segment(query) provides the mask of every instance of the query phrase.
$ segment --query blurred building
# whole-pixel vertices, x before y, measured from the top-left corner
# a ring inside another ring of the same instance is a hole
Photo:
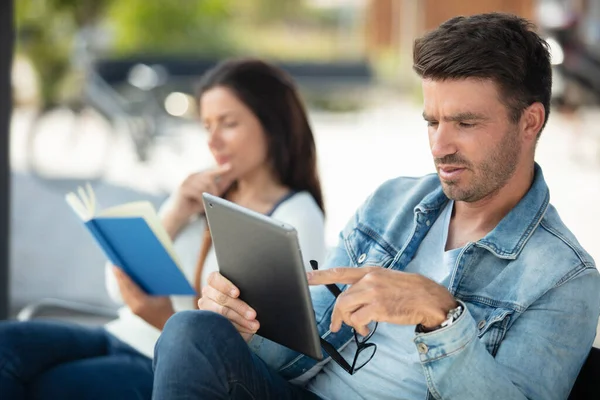
[[[511,13],[519,15],[529,19],[534,19],[535,15],[536,0],[440,0],[369,0],[367,4],[366,17],[366,45],[368,57],[374,60],[383,58],[395,60],[397,83],[403,86],[409,85],[412,78],[410,71],[412,63],[412,45],[415,38],[420,36],[425,32],[434,28],[450,18],[459,15],[470,15],[494,11]]]

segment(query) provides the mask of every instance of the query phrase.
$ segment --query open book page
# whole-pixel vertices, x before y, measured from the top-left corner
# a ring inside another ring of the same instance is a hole
[[[96,205],[96,200],[95,195],[92,189],[90,184],[88,183],[85,188],[79,187],[77,193],[68,193],[66,196],[66,201],[72,208],[76,213],[84,222],[94,218]]]
[[[164,228],[154,208],[150,202],[143,201],[128,203],[96,212],[97,203],[95,194],[89,182],[84,188],[79,187],[76,193],[69,193],[65,196],[67,202],[81,219],[86,222],[96,217],[139,217],[145,220],[149,227],[168,253],[178,266],[180,265],[179,261],[174,251],[172,242],[170,237]]]
[[[164,247],[167,252],[176,263],[178,265],[180,265],[179,261],[173,248],[172,240],[165,229],[152,204],[146,201],[141,201],[139,202],[127,203],[104,210],[97,215],[100,217],[139,217],[143,218],[158,239]]]

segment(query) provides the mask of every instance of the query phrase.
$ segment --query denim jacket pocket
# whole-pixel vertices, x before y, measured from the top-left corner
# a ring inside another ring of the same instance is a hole
[[[504,337],[511,319],[515,311],[513,309],[502,307],[496,307],[484,304],[476,303],[467,303],[470,311],[477,325],[478,335],[479,339],[486,347],[489,353],[495,356],[500,344]]]
[[[359,226],[346,238],[346,243],[351,261],[355,267],[370,266],[378,266],[386,268],[391,264],[395,255],[391,249],[373,232],[367,227]]]

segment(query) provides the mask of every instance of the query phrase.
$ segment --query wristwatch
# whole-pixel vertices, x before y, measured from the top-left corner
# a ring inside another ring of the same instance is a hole
[[[464,310],[463,306],[460,304],[455,308],[449,310],[447,314],[446,320],[439,325],[435,327],[431,328],[427,328],[421,325],[422,324],[417,325],[416,330],[417,333],[427,333],[447,327],[452,325],[460,316]]]

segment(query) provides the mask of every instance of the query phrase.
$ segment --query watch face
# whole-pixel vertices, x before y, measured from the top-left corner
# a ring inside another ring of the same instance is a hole
[[[431,328],[425,328],[420,324],[416,326],[416,332],[421,333],[429,333],[439,329],[444,328],[451,325],[459,318],[463,311],[463,306],[459,304],[457,307],[448,311],[446,320],[439,325],[435,327]]]
[[[442,326],[446,326],[450,325],[458,319],[462,313],[463,309],[464,308],[460,305],[457,307],[449,311],[447,316],[447,320],[442,323]]]

